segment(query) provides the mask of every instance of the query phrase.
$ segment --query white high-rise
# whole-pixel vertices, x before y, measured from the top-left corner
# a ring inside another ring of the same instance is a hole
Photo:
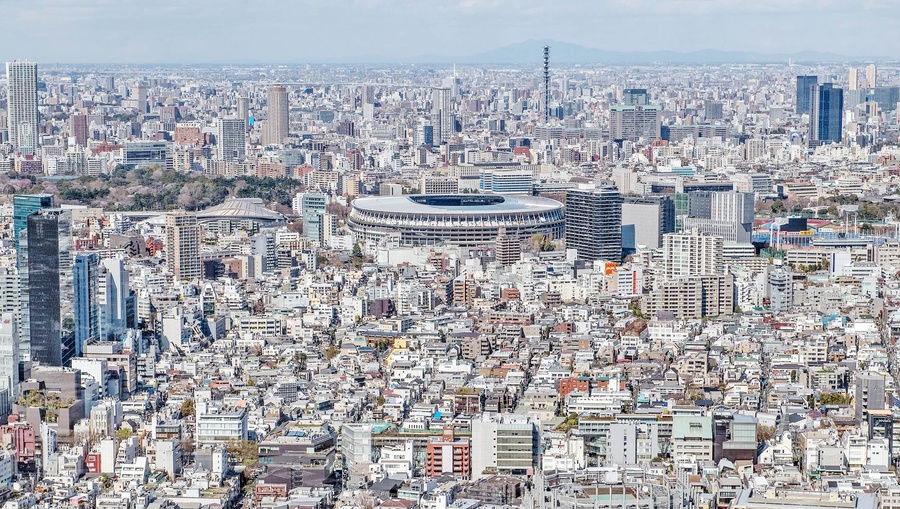
[[[130,294],[129,275],[123,260],[118,258],[108,258],[101,261],[101,270],[98,288],[98,297],[100,312],[100,336],[102,340],[119,340],[127,331],[128,298]]]
[[[701,233],[698,229],[694,229],[689,232],[678,234],[671,233],[663,236],[663,245],[665,276],[671,278],[684,276],[721,275],[725,273],[724,254],[724,243],[721,237]]]
[[[10,141],[13,147],[23,154],[34,154],[39,144],[39,123],[37,89],[37,63],[17,60],[6,64],[8,88],[8,103],[7,122]]]
[[[2,391],[6,391],[7,400],[0,402],[0,408],[8,412],[12,402],[16,401],[18,396],[17,391],[19,383],[19,363],[21,359],[19,353],[19,342],[16,317],[14,313],[1,313],[0,318],[0,396],[2,396]]]
[[[871,89],[877,87],[876,81],[876,77],[877,69],[875,64],[869,64],[866,68],[866,84],[867,88]]]
[[[859,83],[859,71],[856,67],[849,69],[848,90],[860,90]]]
[[[451,90],[448,88],[434,88],[432,92],[432,116],[431,121],[434,128],[433,134],[435,144],[439,144],[444,142],[448,142],[453,133],[454,121],[451,111]]]

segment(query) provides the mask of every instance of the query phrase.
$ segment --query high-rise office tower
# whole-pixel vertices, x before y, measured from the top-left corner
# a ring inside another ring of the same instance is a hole
[[[7,121],[9,140],[13,147],[20,152],[28,155],[35,154],[39,144],[39,122],[37,88],[37,63],[17,60],[6,64],[8,95]]]
[[[74,138],[77,145],[86,147],[88,138],[88,119],[87,115],[82,114],[74,114],[69,117],[69,135]]]
[[[245,130],[247,129],[249,122],[250,113],[249,104],[249,98],[242,96],[237,99],[236,115],[238,119],[242,120],[244,122]]]
[[[590,189],[570,189],[566,191],[566,249],[576,249],[578,259],[591,261],[596,260],[620,261],[622,256],[621,220],[622,216],[622,197],[613,185]]]
[[[848,89],[854,91],[860,89],[859,84],[859,71],[856,67],[849,69]]]
[[[361,105],[370,104],[375,104],[375,87],[372,85],[365,85],[361,87]]]
[[[326,195],[321,193],[304,193],[301,198],[301,212],[303,223],[303,235],[311,239],[318,240],[321,236],[321,229],[322,217],[326,212],[328,199]]]
[[[434,135],[434,126],[423,123],[417,126],[415,138],[415,143],[418,147],[424,145],[430,147],[434,145],[435,138]]]
[[[23,359],[30,360],[49,366],[61,366],[67,363],[75,353],[73,294],[71,215],[70,211],[59,209],[43,209],[28,216],[27,226],[21,239],[20,248],[23,254],[23,264],[20,270],[22,313],[23,324],[21,328],[20,349]]]
[[[675,232],[675,207],[674,200],[670,196],[626,197],[622,205],[622,242],[624,253],[634,253],[639,245],[653,250],[661,247],[664,234]]]
[[[632,88],[634,89],[625,89],[623,92],[623,102],[625,105],[638,106],[644,106],[649,104],[649,97],[646,89]]]
[[[842,139],[843,89],[835,88],[832,83],[824,83],[814,88],[814,93],[812,99],[812,110],[810,118],[809,146],[815,146],[830,143],[839,143]]]
[[[722,101],[706,101],[705,106],[705,117],[707,121],[715,120],[719,120],[723,119],[724,115],[724,110]]]
[[[641,139],[652,141],[660,138],[660,129],[661,107],[657,105],[618,105],[610,105],[610,139],[615,140],[626,140],[635,142]]]
[[[134,311],[130,311],[129,301],[132,297],[129,282],[129,275],[123,259],[117,258],[107,258],[101,261],[98,284],[98,297],[100,312],[100,337],[102,341],[116,340],[125,334],[130,322],[133,318],[128,315]]]
[[[703,233],[696,229],[680,234],[674,233],[663,235],[664,275],[668,278],[708,275],[721,275],[725,273],[724,254],[724,243],[721,237]]]
[[[869,64],[866,68],[866,87],[870,89],[877,87],[876,74],[877,70],[875,64]]]
[[[97,253],[80,253],[75,256],[73,267],[74,299],[75,356],[81,356],[85,345],[98,341],[100,337],[100,309],[98,297],[99,257]]]
[[[289,133],[289,106],[287,89],[284,86],[271,86],[268,92],[268,117],[266,121],[267,137],[266,144],[283,144]]]
[[[141,113],[147,113],[148,101],[148,90],[146,86],[142,85],[133,86],[130,92],[130,99],[135,102],[136,109]]]
[[[170,212],[166,217],[166,253],[167,265],[175,280],[192,280],[201,278],[201,266],[199,248],[199,228],[196,215],[182,211]]]
[[[33,195],[15,195],[13,199],[13,208],[14,216],[13,229],[14,242],[17,250],[19,246],[19,234],[27,228],[27,216],[44,208],[49,208],[53,206],[53,194],[35,194]]]
[[[750,243],[752,234],[752,225],[754,214],[755,194],[751,192],[721,191],[717,192],[695,192],[689,193],[689,216],[683,220],[685,230],[694,228],[703,233],[719,236],[726,242]]]
[[[0,318],[0,392],[6,391],[7,401],[0,401],[0,406],[7,408],[18,399],[19,371],[19,364],[21,360],[19,352],[19,341],[16,315],[12,313],[1,313]]]
[[[809,114],[811,113],[811,105],[812,97],[814,93],[813,89],[818,85],[818,77],[807,75],[805,76],[797,76],[796,81],[796,112],[798,115]]]
[[[451,90],[448,88],[434,88],[432,91],[432,109],[431,120],[434,130],[434,140],[436,144],[444,143],[449,141],[453,133],[454,125],[454,119],[451,110]]]
[[[239,161],[243,159],[245,155],[245,120],[238,118],[221,118],[219,121],[219,126],[217,138],[217,155],[220,160],[229,161]]]

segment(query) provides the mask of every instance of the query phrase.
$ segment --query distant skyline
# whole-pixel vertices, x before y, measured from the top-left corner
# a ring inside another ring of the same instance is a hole
[[[0,0],[4,15],[0,25],[0,59],[24,59],[44,63],[255,63],[443,61],[474,56],[528,40],[554,40],[612,52],[717,50],[779,54],[822,52],[861,58],[877,56],[900,61],[900,39],[895,32],[900,23],[900,10],[894,0],[544,0],[191,0],[155,0],[147,3],[134,0]]]

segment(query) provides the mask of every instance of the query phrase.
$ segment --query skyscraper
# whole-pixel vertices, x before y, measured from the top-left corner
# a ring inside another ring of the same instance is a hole
[[[448,88],[434,88],[432,91],[432,108],[431,121],[434,128],[434,140],[436,144],[444,143],[449,141],[453,133],[454,121],[451,111],[451,90]]]
[[[289,106],[287,88],[278,85],[270,87],[268,94],[268,117],[266,122],[267,136],[266,144],[283,144],[289,133]]]
[[[27,226],[27,217],[31,214],[45,208],[53,207],[53,194],[35,194],[33,195],[15,195],[13,199],[14,219],[13,228],[14,226],[14,240],[17,250],[19,246],[19,235]]]
[[[622,197],[613,185],[592,189],[569,189],[566,193],[566,249],[576,249],[578,259],[591,261],[596,260],[621,261],[622,251],[621,221],[622,215]]]
[[[320,193],[303,193],[301,200],[301,214],[303,222],[303,235],[311,239],[318,239],[321,237],[320,232],[322,217],[326,212],[327,206],[327,195]]]
[[[237,99],[236,115],[238,119],[244,121],[245,131],[248,125],[250,115],[249,102],[249,98],[242,96]]]
[[[14,313],[1,313],[0,318],[0,393],[6,391],[6,401],[0,401],[0,407],[8,409],[18,397],[19,373],[19,363],[21,359],[19,353],[19,342],[16,317]]]
[[[243,159],[245,155],[245,120],[238,118],[220,118],[217,141],[218,159],[226,161],[239,161]]]
[[[859,71],[856,67],[849,69],[848,89],[854,91],[859,89]]]
[[[610,139],[615,140],[627,140],[635,142],[641,139],[652,141],[660,138],[660,127],[661,107],[657,105],[620,105],[610,105]]]
[[[679,234],[674,233],[663,235],[664,275],[668,278],[687,276],[714,275],[721,275],[725,273],[724,254],[724,243],[721,237],[703,233],[696,229],[692,229],[691,231]]]
[[[638,246],[645,246],[650,249],[658,249],[662,244],[662,239],[664,234],[675,232],[675,207],[674,200],[668,196],[653,196],[636,198],[632,197],[625,198],[622,207],[622,228],[623,234],[622,241],[624,253],[634,252]]]
[[[22,357],[49,366],[61,366],[67,363],[75,353],[73,294],[71,215],[70,211],[59,209],[43,209],[28,216],[27,225],[20,248],[23,253],[24,267],[20,271],[23,320],[20,339],[20,350]]]
[[[95,253],[80,253],[75,256],[73,269],[74,293],[75,356],[81,356],[84,346],[100,339],[100,310],[98,296],[99,256]]]
[[[811,113],[811,104],[813,92],[813,88],[817,86],[818,82],[818,76],[797,76],[796,81],[796,112],[798,115],[809,114]]]
[[[13,147],[23,154],[34,154],[39,144],[39,122],[37,88],[37,63],[17,60],[6,64],[6,68],[8,88],[8,105],[7,120],[9,139]]]
[[[115,340],[125,334],[129,323],[129,301],[132,297],[129,282],[129,275],[123,260],[119,258],[106,258],[101,261],[98,284],[98,297],[100,312],[100,335],[101,341],[108,341]]]
[[[866,87],[870,89],[877,87],[876,74],[877,72],[875,64],[869,64],[866,68]]]
[[[636,105],[644,106],[649,104],[647,89],[640,89],[634,88],[632,89],[625,89],[623,92],[623,102],[625,105],[638,106]]]
[[[147,113],[148,99],[147,101],[148,92],[147,87],[141,84],[140,84],[131,88],[131,99],[134,103],[137,110],[141,113]]]
[[[196,215],[182,211],[170,212],[166,217],[166,253],[167,265],[175,280],[192,280],[201,278],[201,265],[199,251],[199,228]]]
[[[74,114],[69,117],[69,136],[74,137],[77,145],[86,146],[88,138],[88,126],[87,115],[81,114]]]
[[[812,100],[812,110],[810,118],[809,146],[831,143],[839,143],[842,139],[843,89],[833,87],[833,83],[824,83],[814,88],[814,92]]]
[[[750,243],[752,234],[752,224],[754,216],[755,194],[751,192],[744,193],[733,191],[703,192],[689,192],[689,216],[683,220],[685,229],[697,228],[701,233],[717,235],[727,242]]]

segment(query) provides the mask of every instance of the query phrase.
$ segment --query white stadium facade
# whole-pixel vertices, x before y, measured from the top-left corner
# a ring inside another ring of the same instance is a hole
[[[354,200],[348,220],[348,226],[359,241],[379,241],[390,238],[398,238],[401,246],[410,246],[444,244],[468,247],[493,243],[503,228],[506,235],[524,238],[534,235],[543,235],[555,239],[562,238],[564,231],[564,206],[555,200],[540,197],[481,194],[453,194],[449,195],[414,195],[365,197]]]

